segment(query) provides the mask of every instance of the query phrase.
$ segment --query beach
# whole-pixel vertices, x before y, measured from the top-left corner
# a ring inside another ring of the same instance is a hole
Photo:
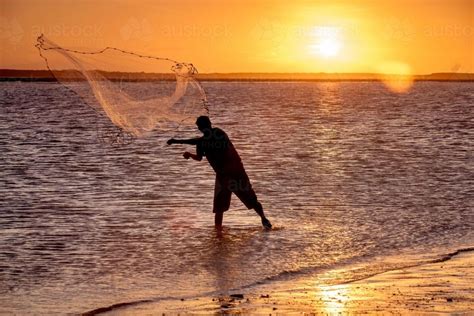
[[[382,313],[398,315],[415,314],[448,314],[466,315],[474,313],[474,254],[473,250],[459,253],[438,262],[419,265],[385,272],[360,280],[341,284],[312,286],[317,283],[312,277],[297,281],[278,282],[270,286],[256,287],[226,296],[207,296],[191,299],[136,303],[132,305],[108,309],[110,314],[127,315],[154,315],[161,314],[170,315],[205,314],[254,315],[293,315],[378,314]],[[333,270],[326,274],[334,274]],[[108,314],[105,308],[102,312]],[[324,279],[324,275],[319,278]]]

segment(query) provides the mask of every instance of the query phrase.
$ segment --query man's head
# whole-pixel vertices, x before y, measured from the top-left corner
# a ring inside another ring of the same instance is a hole
[[[199,130],[204,133],[206,129],[207,130],[210,130],[212,127],[211,122],[208,116],[199,116],[196,121],[196,124]]]

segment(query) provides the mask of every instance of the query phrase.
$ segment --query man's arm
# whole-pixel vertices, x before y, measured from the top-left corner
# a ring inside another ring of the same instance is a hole
[[[186,159],[192,158],[192,159],[197,161],[201,161],[203,156],[198,154],[193,154],[189,152],[185,152],[184,154],[183,152],[183,157]]]
[[[174,144],[182,144],[197,145],[201,138],[183,139],[181,140],[172,138],[167,141],[168,146],[169,145]]]
[[[189,152],[184,152],[182,156],[186,159],[192,158],[192,159],[197,161],[201,161],[204,153],[200,149],[199,143],[202,141],[202,137],[198,138],[186,139],[180,140],[172,138],[167,141],[168,146],[169,145],[174,144],[182,144],[197,145],[197,154],[193,154]]]

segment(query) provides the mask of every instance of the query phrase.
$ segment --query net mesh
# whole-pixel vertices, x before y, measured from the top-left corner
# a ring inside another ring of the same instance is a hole
[[[208,115],[208,110],[205,91],[195,77],[197,70],[193,64],[180,62],[167,58],[146,55],[110,47],[97,51],[84,51],[61,47],[42,35],[37,38],[36,46],[47,67],[58,81],[75,92],[88,104],[101,114],[106,115],[118,129],[114,131],[99,132],[99,138],[116,140],[118,142],[125,142],[134,137],[141,137],[156,129],[163,131],[172,131],[184,125],[194,124],[196,118],[200,115]]]

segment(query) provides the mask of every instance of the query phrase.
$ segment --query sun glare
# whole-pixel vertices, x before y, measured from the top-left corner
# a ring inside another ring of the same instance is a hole
[[[337,56],[339,53],[341,48],[341,44],[338,40],[329,38],[328,38],[321,41],[318,46],[318,51],[319,55],[320,55],[327,58]]]
[[[325,58],[330,58],[338,56],[340,52],[343,45],[342,44],[340,28],[339,27],[325,26],[319,26],[314,28],[313,33],[314,43],[310,45],[311,51],[312,53]]]

